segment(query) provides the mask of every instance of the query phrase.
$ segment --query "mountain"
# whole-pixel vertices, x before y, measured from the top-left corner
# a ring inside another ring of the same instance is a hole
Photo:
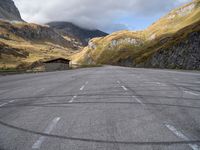
[[[12,0],[0,0],[0,19],[8,20],[13,21],[23,21],[19,12],[19,11]]]
[[[56,31],[62,35],[66,38],[68,39],[69,38],[73,40],[74,41],[80,45],[78,46],[87,46],[90,39],[97,37],[103,37],[108,35],[108,34],[99,30],[93,30],[85,29],[74,24],[69,22],[51,22],[46,24],[48,25]]]
[[[0,58],[0,69],[17,68],[21,69],[33,67],[33,65],[41,62],[42,61],[47,59],[60,57],[69,58],[73,53],[81,47],[77,46],[75,42],[69,38],[67,39],[55,31],[50,27],[46,25],[41,25],[29,23],[24,22],[21,18],[20,14],[17,8],[12,0],[0,0]]]
[[[122,31],[116,32],[105,37],[92,39],[89,43],[89,46],[85,47],[81,52],[76,54],[72,56],[73,63],[82,64],[107,64],[128,66],[135,67],[148,67],[167,68],[190,69],[200,69],[200,26],[200,0],[193,0],[193,1],[183,6],[173,10],[171,12],[154,23],[146,29],[142,31]]]
[[[76,48],[70,41],[68,41],[52,29],[47,26],[37,25],[38,24],[33,24],[22,22],[12,22],[0,20],[0,68],[26,68],[32,64],[36,62],[56,57],[61,57],[68,58],[73,53]]]

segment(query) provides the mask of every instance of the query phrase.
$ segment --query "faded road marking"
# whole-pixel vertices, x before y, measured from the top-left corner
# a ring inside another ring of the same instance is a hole
[[[140,100],[140,99],[135,96],[132,96],[137,102],[144,106],[146,105]]]
[[[16,100],[12,100],[10,101],[8,102],[11,103],[12,103]]]
[[[120,84],[120,81],[117,81],[118,84]]]
[[[77,98],[76,94],[75,96],[73,96],[71,100],[68,102],[71,103],[73,102],[75,98]]]
[[[85,87],[85,85],[84,85],[80,88],[81,92]]]
[[[157,85],[166,86],[166,84],[158,82],[156,82]]]
[[[126,91],[129,90],[124,86],[120,86]]]
[[[182,138],[184,140],[189,141],[189,138],[184,135],[184,134],[177,130],[174,126],[167,124],[164,125],[177,136],[180,138]],[[197,146],[199,145],[193,144],[187,144],[194,150],[200,150],[200,147]]]
[[[2,107],[8,104],[9,103],[4,103],[0,105],[0,107]]]
[[[86,81],[85,84],[86,85],[90,82]]]
[[[59,121],[60,119],[60,117],[56,117],[58,118],[54,118],[47,128],[45,129],[44,133],[46,134],[50,134],[50,133]],[[46,138],[47,137],[42,136],[33,144],[32,149],[40,149],[41,145],[44,141]]]
[[[189,91],[184,91],[184,92],[192,95],[198,96],[200,95]]]
[[[143,102],[141,100],[134,96],[132,96],[135,100],[141,104],[143,104]]]

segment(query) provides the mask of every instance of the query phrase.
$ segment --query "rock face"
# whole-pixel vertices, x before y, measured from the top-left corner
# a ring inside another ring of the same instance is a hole
[[[187,39],[181,42],[171,46],[170,48],[166,49],[162,49],[157,52],[151,57],[143,64],[138,65],[138,66],[143,67],[165,68],[172,69],[196,69],[200,70],[200,30],[199,32],[195,32],[190,34],[187,38]]]
[[[90,39],[97,37],[102,37],[108,35],[108,34],[103,32],[99,30],[90,30],[79,27],[72,23],[68,22],[51,22],[46,25],[48,25],[52,28],[59,33],[64,36],[67,36],[74,39],[79,42],[80,42],[81,47],[82,46],[87,46]]]
[[[22,28],[13,28],[11,32],[13,32],[17,35],[23,38],[27,39],[31,41],[47,41],[56,44],[66,47],[73,48],[72,43],[66,40],[60,35],[52,29],[48,27],[43,26],[39,26],[39,25],[35,28],[31,28],[27,25]]]
[[[0,37],[5,39],[9,39],[10,34],[15,34],[15,35],[24,39],[27,40],[34,42],[45,42],[45,41],[60,45],[66,47],[70,48],[74,48],[72,44],[68,41],[66,40],[60,35],[52,29],[46,26],[44,26],[33,24],[24,23],[14,24],[7,22],[3,22],[5,23],[1,23],[0,28],[0,29],[8,31],[6,35],[1,33],[0,32]]]
[[[23,21],[20,15],[19,11],[12,0],[0,0],[0,19],[2,19],[12,21]]]
[[[114,40],[111,42],[110,47],[116,47],[122,44],[131,44],[137,46],[141,45],[141,44],[144,42],[138,39],[130,38],[123,38],[125,39]]]

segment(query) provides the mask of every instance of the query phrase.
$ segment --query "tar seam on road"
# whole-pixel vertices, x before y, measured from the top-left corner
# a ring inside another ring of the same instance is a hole
[[[177,130],[174,126],[167,124],[164,125],[177,136],[182,139],[185,140],[187,140],[188,142],[189,138],[184,135],[184,134]],[[193,144],[187,144],[194,150],[200,150],[200,147],[197,146],[199,145]]]
[[[49,134],[50,134],[50,133],[59,121],[60,119],[60,117],[56,117],[58,118],[54,118],[47,128],[45,129],[44,133]],[[41,145],[44,141],[46,138],[45,136],[42,136],[33,144],[32,149],[40,149]]]
[[[184,92],[192,95],[198,96],[200,95],[189,91],[184,91]]]

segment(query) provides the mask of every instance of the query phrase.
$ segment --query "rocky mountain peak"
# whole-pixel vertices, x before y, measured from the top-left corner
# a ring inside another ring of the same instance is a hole
[[[70,22],[51,22],[46,25],[48,25],[60,34],[64,36],[70,37],[70,38],[75,40],[75,41],[79,42],[81,46],[87,46],[90,39],[97,37],[102,37],[108,35],[108,34],[99,30],[91,30],[80,27]]]
[[[0,19],[12,21],[23,21],[23,19],[21,17],[20,13],[18,9],[15,5],[13,1],[14,0],[0,0]]]

